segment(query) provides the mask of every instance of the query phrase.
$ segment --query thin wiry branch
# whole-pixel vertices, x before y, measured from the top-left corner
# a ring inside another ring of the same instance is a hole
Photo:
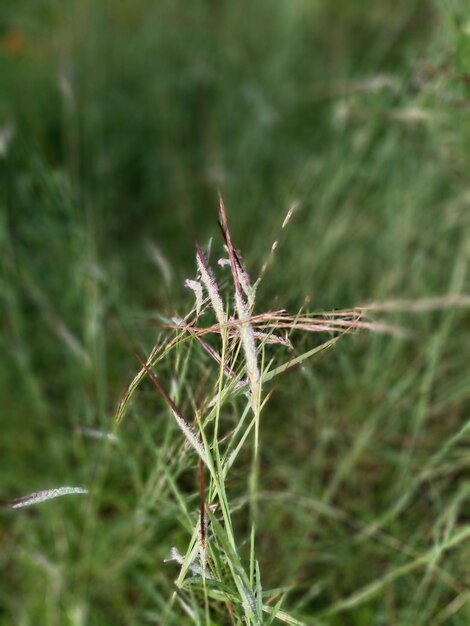
[[[399,336],[410,336],[410,332],[404,328],[368,318],[362,309],[353,309],[345,311],[337,311],[330,313],[325,313],[321,316],[295,316],[289,315],[283,311],[274,311],[250,316],[248,321],[253,326],[255,333],[272,330],[274,332],[278,330],[289,331],[300,330],[308,332],[337,332],[347,329],[351,331],[359,331],[364,330],[384,333]],[[211,333],[220,334],[220,326],[216,324],[208,327],[191,326],[191,332],[198,336]],[[236,335],[240,333],[240,328],[246,320],[234,319],[229,319],[225,325],[228,329],[229,335]],[[271,339],[270,343],[285,343],[281,340]],[[167,325],[172,328],[177,326]]]

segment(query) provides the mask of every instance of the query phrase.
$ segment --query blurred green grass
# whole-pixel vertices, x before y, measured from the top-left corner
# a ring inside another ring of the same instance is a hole
[[[244,1],[235,3],[202,1],[34,3],[25,0],[1,9],[0,126],[15,132],[0,161],[2,353],[0,368],[2,501],[55,484],[90,484],[103,479],[105,490],[90,512],[77,500],[47,504],[28,513],[1,511],[0,621],[6,624],[97,624],[191,623],[175,605],[166,616],[175,571],[161,563],[171,547],[188,541],[174,494],[155,472],[166,457],[162,443],[178,436],[155,416],[162,408],[147,386],[121,431],[119,448],[109,450],[77,433],[77,424],[110,430],[117,401],[135,372],[134,346],[148,352],[154,341],[156,315],[186,310],[190,298],[181,285],[194,271],[193,241],[216,237],[217,188],[224,194],[236,242],[254,276],[260,269],[289,206],[298,201],[300,207],[281,237],[277,257],[260,287],[258,307],[301,308],[306,296],[315,311],[397,298],[414,299],[468,292],[469,210],[469,14],[465,2]],[[286,608],[308,622],[361,587],[436,547],[468,522],[468,457],[463,436],[447,449],[443,444],[464,428],[470,392],[468,381],[468,311],[454,309],[388,318],[415,331],[413,341],[367,335],[348,337],[324,358],[280,383],[262,427],[262,489],[266,496],[260,535],[260,557],[266,588],[289,586]],[[408,573],[384,585],[375,596],[341,613],[321,617],[324,624],[468,624],[469,549],[461,545],[439,557],[438,563]],[[197,489],[188,466],[177,470],[179,487],[191,502]],[[171,266],[171,278],[167,280],[149,252],[149,242],[157,245]],[[382,519],[381,535],[359,533]],[[242,499],[245,485],[241,476],[230,488]],[[444,450],[430,470],[428,461]]]

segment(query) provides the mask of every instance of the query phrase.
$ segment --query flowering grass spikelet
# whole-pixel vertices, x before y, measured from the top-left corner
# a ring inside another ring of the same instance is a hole
[[[281,227],[283,229],[286,227],[294,213],[298,208],[299,207],[299,203],[298,201],[294,201],[291,205],[285,217]]]
[[[172,412],[179,427],[190,445],[197,453],[202,460],[207,464],[206,456],[203,445],[200,439],[196,433],[188,423],[179,413],[179,412],[172,409]]]
[[[185,286],[193,291],[195,295],[196,305],[196,314],[199,318],[203,303],[203,289],[201,283],[197,281],[190,279],[186,279]]]
[[[245,361],[246,371],[250,386],[252,407],[254,411],[258,399],[260,384],[260,375],[257,360],[257,355],[255,335],[253,328],[249,321],[250,317],[249,310],[240,293],[235,293],[235,304],[238,317],[242,323],[240,327],[240,336],[245,357]]]
[[[201,278],[201,280],[208,294],[215,314],[218,322],[221,327],[226,323],[226,316],[216,280],[208,264],[206,257],[197,243],[196,244],[196,259],[198,268]]]
[[[243,269],[234,249],[231,239],[226,212],[222,197],[219,195],[219,201],[221,221],[220,223],[229,255],[233,280],[235,291],[235,308],[239,319],[241,323],[240,328],[240,336],[245,359],[246,372],[250,385],[252,408],[255,414],[260,390],[260,375],[257,360],[256,342],[253,328],[250,322],[250,310],[253,303],[247,304],[244,299],[242,292],[247,290],[241,286],[244,282],[246,289],[249,284],[248,274]],[[251,296],[255,297],[253,291]]]
[[[11,508],[15,509],[33,505],[58,497],[71,494],[87,494],[88,492],[87,488],[75,487],[71,487],[63,486],[65,487],[54,488],[35,492],[23,497],[13,500],[10,504]]]
[[[76,429],[82,436],[98,440],[108,440],[116,444],[119,443],[119,437],[115,434],[111,432],[104,432],[97,429],[85,426],[80,426]]]
[[[164,389],[158,379],[145,362],[139,358],[140,363],[150,378],[159,393],[168,405],[170,408],[177,424],[190,445],[197,453],[201,459],[206,465],[208,463],[204,447],[199,437],[184,417],[182,413],[175,403]]]
[[[197,557],[189,563],[189,569],[194,577],[200,575],[208,579],[213,579],[213,576],[206,571],[198,562]],[[173,561],[182,566],[185,562],[185,558],[179,551],[176,547],[172,547],[170,553],[170,557],[163,559],[165,563]]]

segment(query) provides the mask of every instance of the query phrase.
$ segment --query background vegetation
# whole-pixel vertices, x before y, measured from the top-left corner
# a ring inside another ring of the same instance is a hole
[[[3,7],[0,35],[0,236],[2,333],[0,366],[2,502],[45,487],[71,484],[95,489],[93,498],[65,498],[24,511],[0,511],[0,624],[53,626],[204,623],[204,606],[196,592],[184,597],[193,617],[172,596],[178,567],[163,562],[174,545],[184,552],[190,536],[180,504],[184,501],[190,516],[197,516],[197,486],[192,459],[183,459],[172,475],[169,452],[182,437],[150,384],[145,383],[117,433],[118,444],[84,437],[84,427],[111,432],[117,403],[138,368],[133,352],[150,353],[161,316],[189,310],[193,302],[183,280],[195,275],[194,238],[222,249],[216,221],[217,189],[223,192],[235,240],[252,275],[257,276],[290,205],[298,202],[298,211],[281,235],[276,257],[259,288],[256,309],[325,310],[398,299],[420,302],[383,318],[412,332],[407,339],[381,334],[345,336],[330,352],[279,381],[261,422],[260,523],[257,545],[263,588],[287,592],[282,608],[306,624],[349,625],[470,624],[470,550],[464,539],[469,528],[468,449],[468,308],[449,305],[466,292],[469,254],[470,14],[466,1],[255,0],[232,2],[147,0],[60,2],[18,0]],[[228,488],[241,549],[248,537],[245,465],[241,462]],[[164,378],[175,383],[183,405],[209,365],[202,359],[182,377],[177,355],[161,365]],[[211,608],[212,624],[231,623],[222,605]],[[296,350],[307,349],[313,341],[299,338]],[[436,308],[422,299],[443,297]]]

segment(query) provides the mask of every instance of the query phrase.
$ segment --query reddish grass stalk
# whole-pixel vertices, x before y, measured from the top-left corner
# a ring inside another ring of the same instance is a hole
[[[137,358],[153,383],[158,392],[171,409],[178,425],[191,446],[197,453],[203,462],[207,464],[206,455],[201,441],[199,437],[184,417],[181,411],[165,390],[155,375],[141,358],[136,354]]]

